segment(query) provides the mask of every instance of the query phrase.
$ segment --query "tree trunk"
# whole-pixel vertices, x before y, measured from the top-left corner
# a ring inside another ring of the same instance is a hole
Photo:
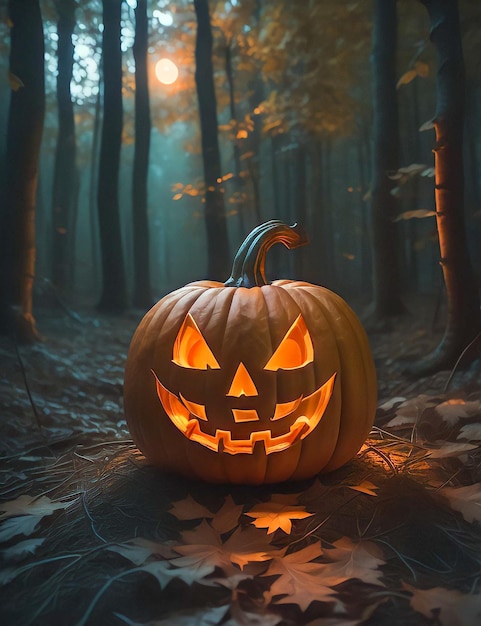
[[[396,211],[397,201],[391,193],[394,183],[388,176],[389,172],[397,170],[399,166],[399,144],[398,111],[396,87],[396,55],[397,29],[396,0],[374,0],[372,57],[371,58],[373,81],[373,164],[371,194],[371,216],[373,283],[373,317],[378,320],[401,313],[404,309],[400,296],[396,233],[396,227],[393,221]]]
[[[235,97],[234,80],[232,62],[232,53],[231,48],[232,44],[232,40],[226,42],[225,51],[225,65],[229,94],[229,105],[231,122],[234,122],[234,134],[233,149],[235,190],[240,198],[244,187],[243,179],[240,176],[241,169],[240,156],[240,151],[237,134],[238,130],[237,118],[235,102]],[[244,193],[244,199],[237,206],[239,221],[239,226],[242,236],[245,236],[247,232],[245,224],[245,220],[246,202]]]
[[[438,60],[437,87],[437,103],[434,124],[436,134],[435,159],[435,188],[436,216],[439,238],[441,263],[447,294],[447,321],[444,336],[434,352],[416,366],[416,373],[428,373],[452,366],[464,348],[474,339],[481,329],[479,295],[467,247],[464,217],[463,133],[464,121],[464,69],[457,0],[421,0],[428,10],[431,28],[430,37],[437,50]]]
[[[135,62],[135,146],[133,170],[133,235],[134,257],[134,278],[133,301],[134,306],[144,309],[150,308],[152,301],[150,279],[148,210],[147,186],[151,125],[147,65],[148,35],[147,0],[138,0],[135,12],[135,41],[133,49]]]
[[[2,238],[0,254],[1,326],[4,331],[16,330],[20,341],[33,341],[39,338],[33,315],[32,294],[35,271],[35,208],[38,177],[38,166],[43,127],[45,104],[44,71],[44,40],[39,0],[10,0],[8,4],[9,18],[11,25],[10,74],[12,87],[7,134],[7,158],[6,163],[7,195],[2,227]]]
[[[89,214],[90,226],[91,248],[91,256],[93,271],[93,288],[96,294],[99,286],[97,270],[99,266],[99,239],[96,200],[98,185],[98,170],[99,148],[100,131],[102,111],[101,110],[101,102],[102,80],[99,76],[99,89],[96,100],[94,115],[94,123],[92,135],[92,139],[89,183]]]
[[[76,146],[74,113],[70,87],[73,72],[74,50],[72,36],[75,25],[76,0],[56,0],[55,4],[58,15],[57,31],[58,35],[58,63],[57,86],[58,120],[59,125],[55,157],[52,202],[52,282],[60,291],[65,292],[69,286],[72,273],[70,265],[74,262],[73,248],[74,238],[74,217],[76,197],[78,191],[76,161]]]
[[[219,182],[222,176],[218,136],[217,107],[213,74],[212,55],[212,46],[213,40],[209,13],[208,0],[194,0],[194,5],[197,18],[197,32],[195,52],[196,67],[195,76],[199,109],[205,189],[205,219],[207,239],[208,266],[207,270],[209,279],[221,280],[228,275],[230,262],[229,246],[224,201]]]
[[[307,149],[304,145],[299,145],[295,153],[295,178],[293,204],[294,217],[291,223],[296,222],[300,224],[303,228],[307,229],[308,204],[307,191],[307,165],[308,161],[307,154]],[[306,247],[303,251],[302,249],[295,250],[294,259],[295,277],[299,280],[307,280],[306,272],[307,270],[307,260]]]
[[[102,268],[102,293],[98,306],[100,310],[116,314],[126,308],[126,291],[119,208],[118,184],[123,120],[122,95],[121,21],[121,1],[103,0],[103,22],[104,26],[102,48],[104,87],[104,110],[100,152],[98,194],[99,229],[101,246]]]

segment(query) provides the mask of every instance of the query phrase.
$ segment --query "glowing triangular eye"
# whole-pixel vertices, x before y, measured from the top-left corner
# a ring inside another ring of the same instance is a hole
[[[177,335],[173,349],[173,362],[185,368],[200,369],[207,369],[208,367],[214,369],[219,369],[220,367],[196,323],[189,312],[186,317]]]
[[[313,345],[306,325],[301,315],[299,315],[286,334],[265,367],[266,370],[275,371],[280,369],[289,370],[300,368],[313,361]]]

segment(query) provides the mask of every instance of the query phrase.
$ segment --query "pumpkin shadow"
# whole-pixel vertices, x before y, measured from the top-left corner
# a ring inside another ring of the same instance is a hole
[[[374,541],[381,547],[389,566],[389,576],[399,581],[452,584],[453,577],[466,580],[479,570],[481,530],[475,531],[443,498],[408,475],[395,474],[388,468],[378,465],[374,467],[366,458],[358,457],[336,471],[304,481],[255,486],[243,485],[210,484],[163,472],[147,463],[141,455],[130,451],[117,457],[107,464],[98,482],[88,491],[88,505],[97,529],[106,541],[120,542],[139,536],[160,541],[179,540],[181,531],[198,526],[199,518],[178,519],[169,511],[175,502],[190,497],[211,511],[213,518],[230,495],[236,505],[242,505],[244,513],[257,504],[270,501],[282,503],[288,508],[301,506],[313,516],[296,522],[290,535],[278,530],[272,540],[275,545],[285,547],[295,542],[319,540],[329,545],[346,535],[354,542],[362,540]],[[241,514],[238,525],[246,527],[252,523],[252,519]],[[362,490],[366,480],[373,482],[374,490]]]

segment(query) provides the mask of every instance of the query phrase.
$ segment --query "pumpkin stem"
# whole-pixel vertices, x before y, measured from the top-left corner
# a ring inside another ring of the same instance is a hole
[[[303,228],[297,224],[290,226],[278,220],[272,220],[258,226],[249,234],[241,245],[234,259],[231,277],[225,282],[225,286],[242,287],[250,288],[269,284],[265,276],[265,259],[268,250],[276,243],[282,243],[289,249],[293,249],[308,243],[308,237]]]

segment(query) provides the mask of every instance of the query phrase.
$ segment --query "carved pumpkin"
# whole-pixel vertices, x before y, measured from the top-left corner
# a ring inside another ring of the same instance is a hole
[[[134,441],[149,461],[166,470],[213,482],[258,484],[303,479],[340,467],[356,454],[369,432],[373,422],[376,403],[376,376],[366,334],[355,314],[341,298],[327,289],[305,282],[281,280],[268,284],[265,279],[264,267],[266,252],[276,241],[293,248],[308,242],[298,226],[289,227],[276,220],[256,227],[240,248],[234,261],[232,276],[225,284],[211,281],[194,282],[165,296],[145,316],[135,333],[130,347],[125,371],[124,402],[127,421]]]

